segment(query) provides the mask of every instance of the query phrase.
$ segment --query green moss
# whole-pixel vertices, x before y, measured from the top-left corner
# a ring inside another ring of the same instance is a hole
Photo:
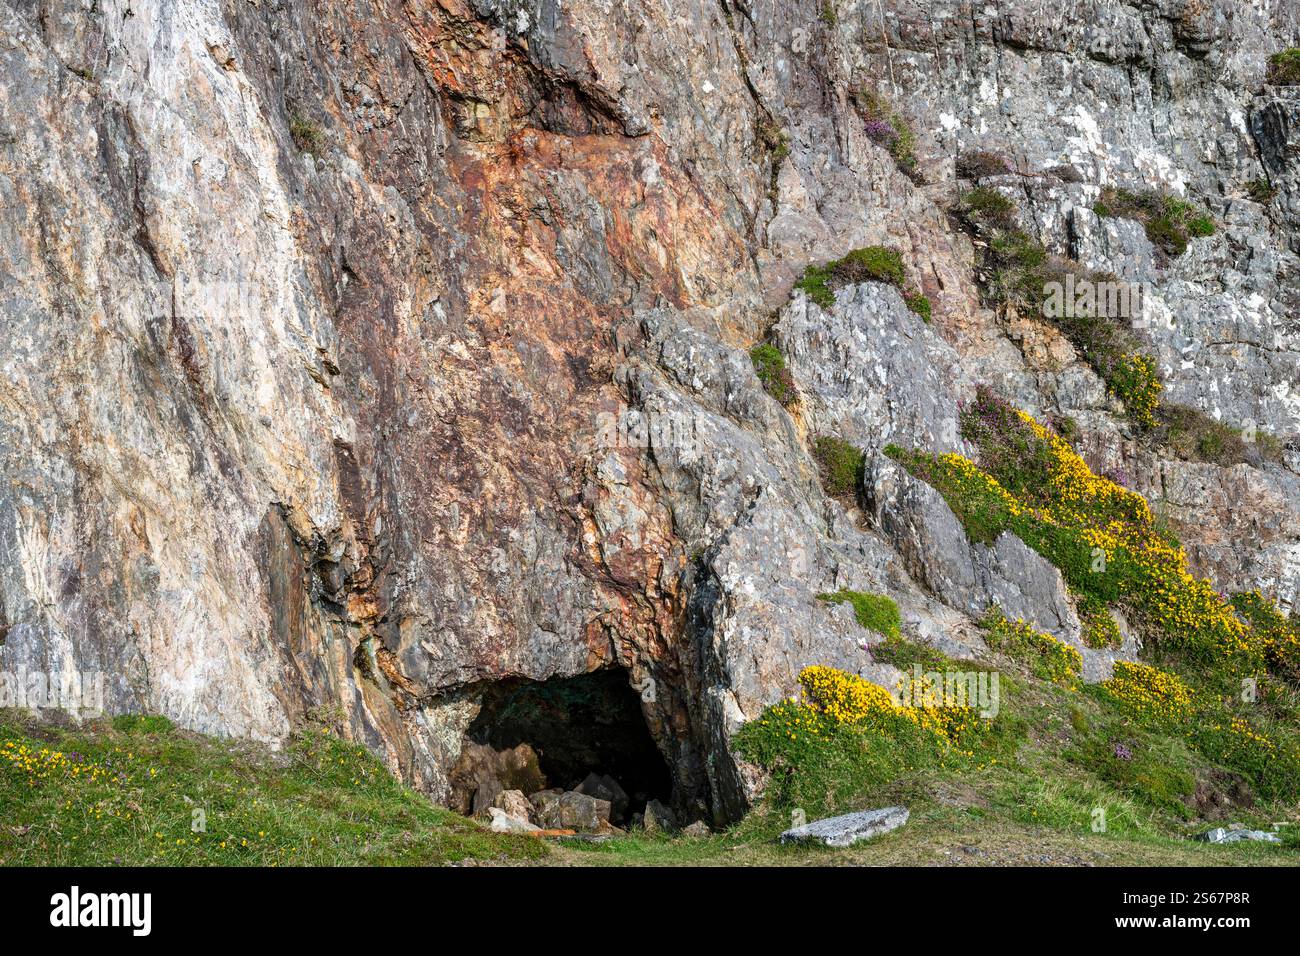
[[[794,288],[804,292],[807,297],[823,309],[828,310],[834,306],[834,291],[831,284],[832,274],[828,267],[810,264],[800,279],[795,282]]]
[[[836,604],[847,603],[851,604],[858,624],[893,639],[899,639],[901,618],[897,605],[892,599],[885,595],[842,589],[836,592],[819,594],[818,599],[828,603]]]
[[[854,250],[829,265],[835,278],[846,284],[868,281],[883,282],[900,288],[904,283],[906,275],[900,252],[892,248],[881,246],[871,246]]]
[[[865,456],[861,450],[838,438],[824,436],[816,439],[813,450],[813,457],[818,465],[824,491],[831,497],[856,500],[864,478],[865,468]]]
[[[925,323],[930,323],[932,316],[932,306],[928,297],[919,292],[909,292],[904,294],[904,300],[909,310],[920,317]]]
[[[757,376],[766,392],[788,409],[798,401],[798,392],[792,376],[787,367],[783,355],[773,344],[760,344],[751,349],[750,356]]]
[[[1300,85],[1300,48],[1293,47],[1272,55],[1269,59],[1267,82],[1273,85]]]

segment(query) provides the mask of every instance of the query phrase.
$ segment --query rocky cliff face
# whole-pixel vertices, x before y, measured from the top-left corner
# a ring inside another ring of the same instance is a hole
[[[1011,164],[985,183],[1015,196],[1047,248],[1150,288],[1163,318],[1144,329],[1172,399],[1231,424],[1287,438],[1300,430],[1300,88],[1264,84],[1268,54],[1300,41],[1300,7],[1289,0],[1073,0],[612,3],[497,0],[378,0],[362,4],[267,0],[3,0],[0,12],[0,670],[103,671],[109,710],[157,710],[192,728],[277,741],[307,718],[332,721],[437,799],[446,799],[465,734],[494,685],[622,667],[639,689],[646,723],[673,772],[678,806],[734,817],[756,783],[728,749],[728,737],[815,662],[873,674],[851,611],[815,599],[842,586],[894,595],[909,635],[947,647],[980,646],[969,620],[993,599],[1076,642],[1080,624],[1058,572],[1014,538],[972,547],[941,498],[879,454],[886,443],[957,451],[957,403],[988,382],[1032,414],[1072,416],[1094,468],[1122,472],[1179,528],[1195,569],[1225,588],[1259,587],[1289,607],[1300,584],[1300,452],[1226,466],[1187,460],[1139,439],[1096,374],[1051,326],[982,304],[973,242],[946,213],[960,190],[954,160],[972,150],[998,150]],[[935,309],[928,325],[886,284],[848,286],[825,308],[790,287],[806,267],[873,243],[895,246]],[[1091,211],[1103,187],[1156,188],[1201,202],[1221,225],[1170,262],[1133,221]],[[809,451],[811,437],[828,433],[868,451],[862,511],[825,496]],[[889,100],[918,133],[918,166],[909,177],[871,136],[852,94],[868,87]],[[789,411],[763,391],[746,352],[766,336],[785,353],[802,400]],[[1277,191],[1266,203],[1246,185],[1263,176]]]

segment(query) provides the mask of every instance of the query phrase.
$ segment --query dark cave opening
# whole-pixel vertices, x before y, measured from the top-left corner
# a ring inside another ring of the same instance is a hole
[[[484,690],[480,712],[465,734],[470,743],[488,747],[499,756],[527,744],[536,755],[536,768],[529,761],[515,760],[498,778],[503,789],[554,788],[574,790],[592,773],[612,777],[628,795],[628,805],[620,816],[624,821],[643,811],[648,800],[670,801],[673,785],[671,773],[647,726],[639,694],[630,684],[627,670],[614,668],[571,677],[544,680],[511,679],[494,683]],[[462,802],[477,807],[482,797],[462,792]],[[470,784],[482,787],[482,774]]]

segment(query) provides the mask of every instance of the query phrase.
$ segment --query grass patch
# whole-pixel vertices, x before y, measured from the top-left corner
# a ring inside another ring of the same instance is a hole
[[[848,603],[853,607],[856,621],[860,626],[873,630],[889,638],[898,639],[900,632],[900,614],[896,603],[889,596],[844,589],[835,592],[819,594],[818,599],[831,604]]]
[[[834,291],[844,286],[870,281],[891,285],[899,289],[908,308],[928,323],[931,318],[932,306],[927,296],[917,290],[905,288],[907,277],[901,254],[895,249],[883,246],[872,246],[852,250],[841,258],[822,265],[809,265],[793,287],[802,291],[824,310],[834,306]]]
[[[166,716],[159,715],[123,714],[112,717],[111,724],[114,730],[124,734],[163,734],[172,732],[176,727]]]
[[[365,748],[316,730],[296,736],[281,754],[272,754],[252,746],[175,730],[164,717],[130,715],[72,730],[36,724],[13,712],[0,713],[0,848],[0,864],[49,866],[168,865],[432,865],[464,860],[538,859],[547,851],[538,839],[493,834],[405,787]]]
[[[1169,257],[1178,257],[1186,251],[1191,238],[1211,236],[1217,231],[1214,220],[1207,212],[1194,204],[1171,195],[1152,190],[1135,191],[1124,189],[1107,188],[1093,207],[1096,214],[1103,217],[1115,217],[1135,219],[1143,224],[1147,237],[1160,252]]]
[[[1269,181],[1267,177],[1261,176],[1247,182],[1244,187],[1247,195],[1251,200],[1264,205],[1270,204],[1276,196],[1278,191]]]
[[[855,506],[865,477],[865,455],[861,450],[838,438],[823,435],[814,441],[813,456],[818,466],[823,488],[826,494],[847,504]]]
[[[776,346],[769,344],[760,344],[751,349],[750,356],[756,374],[765,391],[787,409],[798,402],[798,392],[792,375],[788,369],[783,355]]]
[[[1266,461],[1284,463],[1283,443],[1275,436],[1257,428],[1235,429],[1192,407],[1176,404],[1162,403],[1156,416],[1156,426],[1150,435],[1152,442],[1167,448],[1183,460],[1207,462],[1226,467],[1241,463],[1259,465]]]
[[[932,671],[941,669],[949,663],[949,659],[941,652],[934,648],[908,641],[898,636],[890,636],[883,642],[869,648],[874,661],[891,665],[903,671],[912,670],[915,665],[919,665],[923,671]]]

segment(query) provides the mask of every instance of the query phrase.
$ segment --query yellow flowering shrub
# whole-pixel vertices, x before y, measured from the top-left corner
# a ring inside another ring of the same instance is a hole
[[[1194,712],[1191,692],[1185,683],[1175,675],[1139,662],[1115,661],[1113,677],[1101,684],[1105,690],[1128,709],[1139,716],[1169,722],[1185,721]]]
[[[1265,658],[1265,645],[1208,580],[1195,577],[1188,568],[1185,550],[1162,534],[1144,497],[1094,473],[1064,439],[1026,413],[981,390],[975,405],[963,411],[963,436],[978,446],[987,470],[958,454],[931,456],[890,447],[886,451],[918,477],[936,487],[962,519],[973,541],[991,541],[1004,530],[1010,530],[1059,568],[1071,587],[1095,607],[1119,601],[1131,603],[1168,646],[1186,648],[1208,656],[1237,658],[1243,673]]]
[[[933,678],[905,675],[897,688],[897,698],[881,687],[854,674],[824,666],[809,666],[798,677],[811,709],[836,723],[876,725],[898,719],[904,720],[934,735],[943,744],[958,746],[967,733],[978,728],[981,719],[972,706],[946,706],[942,686],[936,686]],[[916,704],[899,705],[896,700],[920,702]]]

